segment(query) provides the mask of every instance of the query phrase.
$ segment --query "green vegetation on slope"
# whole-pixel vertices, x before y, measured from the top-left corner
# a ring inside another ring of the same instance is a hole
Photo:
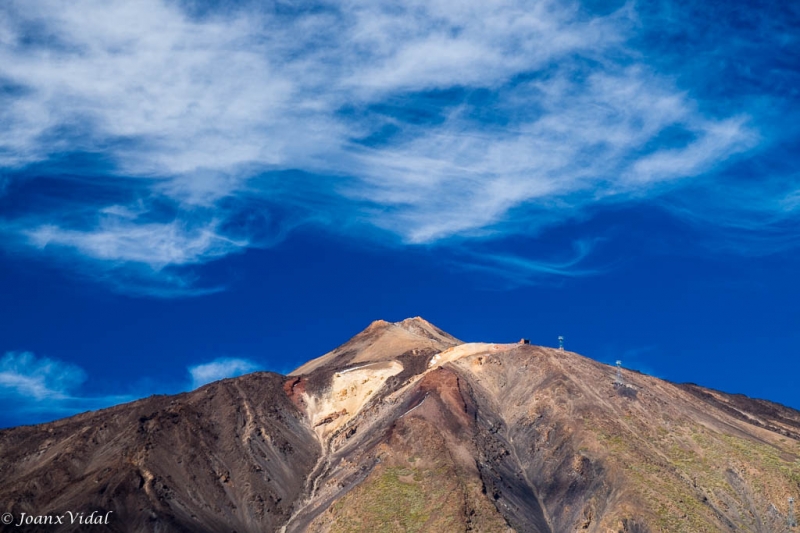
[[[595,437],[607,454],[606,460],[617,465],[628,480],[628,489],[640,499],[644,507],[650,511],[658,531],[695,533],[719,531],[720,525],[729,525],[742,532],[783,531],[787,496],[800,493],[800,461],[792,452],[746,438],[721,433],[687,421],[673,425],[671,431],[648,432],[646,425],[629,419],[625,429],[584,419],[585,425],[593,428]]]

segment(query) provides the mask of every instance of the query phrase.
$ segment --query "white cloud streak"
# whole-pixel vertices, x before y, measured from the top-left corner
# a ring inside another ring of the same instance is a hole
[[[127,395],[85,396],[80,392],[88,376],[79,366],[50,358],[37,356],[29,352],[9,352],[0,358],[0,400],[5,408],[2,417],[3,424],[16,424],[40,422],[91,410],[98,409],[133,400],[140,396]]]
[[[138,399],[154,393],[175,392],[182,390],[192,390],[213,381],[237,376],[258,370],[260,366],[251,360],[240,358],[218,358],[209,362],[188,367],[189,381],[158,385],[145,380],[146,385],[132,383],[129,394],[98,396],[87,395],[84,386],[88,378],[86,372],[77,365],[27,352],[8,352],[0,358],[0,400],[6,408],[3,417],[3,422],[20,423],[48,420],[90,410],[98,409]]]
[[[193,389],[214,381],[237,376],[255,371],[259,368],[257,364],[249,360],[238,358],[218,358],[211,362],[188,367],[192,382],[191,388]]]
[[[0,395],[18,395],[24,397],[30,397],[36,400],[62,400],[69,398],[69,393],[85,381],[86,375],[79,367],[46,358],[39,358],[28,352],[8,352],[0,360]]]
[[[26,233],[31,243],[40,248],[53,245],[72,248],[89,257],[107,261],[119,261],[143,263],[157,270],[169,265],[182,265],[193,264],[229,254],[247,245],[246,241],[236,241],[218,234],[213,221],[204,227],[187,228],[178,222],[137,224],[129,221],[109,220],[103,218],[98,227],[88,231],[69,230],[50,225],[40,226]]]
[[[490,274],[495,278],[505,280],[508,286],[512,287],[535,284],[539,282],[544,278],[555,276],[562,277],[578,277],[598,274],[604,269],[583,267],[582,264],[597,243],[588,241],[577,241],[571,257],[545,260],[528,258],[517,255],[498,253],[471,253],[469,257],[459,262],[458,266],[467,270]]]
[[[151,0],[132,2],[11,0],[0,9],[0,80],[11,88],[1,97],[0,166],[13,170],[73,150],[102,154],[113,162],[116,175],[134,177],[145,183],[149,201],[172,202],[178,211],[172,220],[154,222],[136,212],[141,206],[96,205],[95,219],[76,226],[54,213],[39,213],[11,226],[35,248],[57,245],[99,261],[144,264],[156,269],[200,263],[259,244],[246,237],[231,237],[224,228],[224,219],[255,196],[265,202],[315,205],[313,189],[288,201],[271,190],[253,189],[253,178],[268,172],[295,170],[318,176],[319,190],[332,194],[349,218],[392,232],[408,243],[437,243],[451,238],[534,232],[608,199],[649,197],[666,185],[692,179],[759,142],[745,116],[714,118],[703,114],[689,95],[639,61],[626,44],[636,18],[630,5],[606,17],[590,17],[575,4],[544,0],[387,2],[350,1],[324,4],[289,16],[267,8],[192,18],[174,2]],[[463,96],[435,106],[428,121],[408,119],[430,92],[451,90]],[[540,219],[513,216],[528,205],[549,213]],[[677,132],[683,141],[665,142],[663,136]],[[469,97],[484,94],[488,102],[472,102]],[[358,141],[377,134],[375,143]]]

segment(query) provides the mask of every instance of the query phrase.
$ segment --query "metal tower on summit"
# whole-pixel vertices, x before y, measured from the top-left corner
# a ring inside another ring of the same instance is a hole
[[[559,336],[558,339],[559,345],[559,349],[560,351],[564,351],[564,338],[563,336]]]

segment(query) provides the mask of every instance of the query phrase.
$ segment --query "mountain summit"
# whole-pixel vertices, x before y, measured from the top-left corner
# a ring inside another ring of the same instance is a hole
[[[434,354],[462,342],[420,317],[414,317],[395,323],[379,320],[373,322],[363,331],[338,348],[301,366],[289,374],[294,375],[307,374],[321,368],[335,368],[344,367],[348,364],[394,360],[409,355]]]
[[[536,533],[585,532],[769,532],[788,531],[788,497],[800,495],[800,412],[776,404],[689,385],[678,385],[631,371],[616,369],[570,352],[523,344],[463,343],[419,317],[394,323],[379,320],[338,348],[298,368],[288,376],[262,372],[216,382],[184,395],[155,397],[46,424],[0,431],[0,500],[14,516],[110,511],[109,531],[214,532],[511,531]],[[78,524],[60,526],[59,531],[77,531]]]

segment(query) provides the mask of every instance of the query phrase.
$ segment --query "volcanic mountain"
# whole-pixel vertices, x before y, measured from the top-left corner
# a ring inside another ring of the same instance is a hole
[[[570,352],[523,344],[462,343],[419,317],[396,323],[377,321],[342,346],[286,375],[264,372],[223,380],[177,396],[158,396],[41,425],[0,431],[0,511],[28,515],[111,514],[107,526],[91,526],[100,531],[139,532],[461,532],[769,532],[788,531],[789,497],[800,497],[800,412],[773,403],[689,385],[678,385],[631,371],[616,369]],[[1,531],[55,531],[52,526],[11,526]],[[58,532],[88,529],[67,519]]]

